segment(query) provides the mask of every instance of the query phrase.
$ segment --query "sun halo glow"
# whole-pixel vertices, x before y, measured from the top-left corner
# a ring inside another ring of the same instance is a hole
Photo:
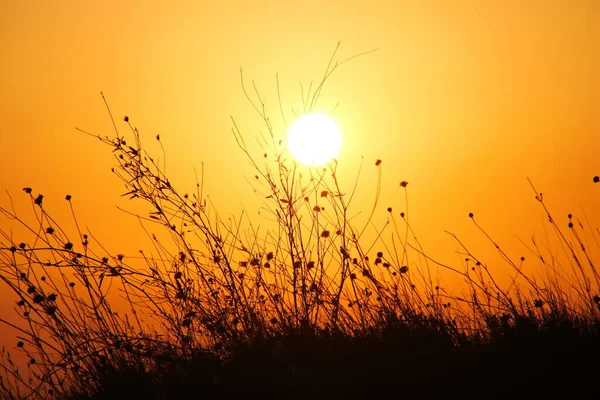
[[[298,161],[309,166],[320,166],[325,164],[338,156],[341,149],[342,141],[342,136],[339,128],[333,119],[326,115],[318,113],[310,113],[302,116],[295,121],[290,127],[288,131],[288,147],[293,157]]]

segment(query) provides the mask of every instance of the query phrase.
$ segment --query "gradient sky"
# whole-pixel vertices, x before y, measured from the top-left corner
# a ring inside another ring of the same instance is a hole
[[[253,175],[231,135],[232,115],[248,138],[257,136],[262,126],[241,91],[239,69],[259,87],[275,120],[279,119],[275,75],[279,73],[283,104],[289,109],[301,104],[300,85],[320,80],[337,42],[341,41],[338,60],[376,48],[381,50],[347,63],[332,76],[321,97],[320,111],[329,112],[339,102],[334,115],[344,134],[344,146],[340,155],[340,177],[349,190],[364,157],[358,202],[368,214],[375,189],[375,159],[383,159],[383,188],[379,220],[385,222],[387,206],[402,211],[404,194],[398,182],[408,180],[411,223],[427,252],[443,261],[457,263],[464,257],[454,254],[454,244],[444,230],[453,231],[480,255],[494,259],[494,247],[486,243],[467,217],[469,211],[516,258],[526,253],[514,235],[526,240],[548,226],[526,178],[533,180],[557,218],[566,225],[569,211],[580,217],[583,209],[595,228],[600,220],[600,185],[593,185],[592,176],[600,174],[600,2],[594,0],[420,1],[124,1],[0,1],[0,7],[0,186],[13,196],[17,210],[27,214],[28,204],[21,188],[29,186],[45,195],[45,205],[60,220],[70,221],[63,195],[70,193],[82,224],[88,227],[112,252],[133,252],[148,245],[136,221],[116,209],[116,204],[133,210],[136,206],[120,197],[122,186],[109,170],[114,163],[109,148],[75,130],[75,126],[100,134],[112,134],[112,125],[99,93],[103,90],[120,127],[126,129],[121,117],[127,114],[147,139],[149,150],[160,151],[152,139],[159,133],[167,153],[167,174],[182,191],[194,188],[194,169],[205,168],[205,188],[223,215],[237,214],[243,205],[249,210],[258,202],[245,179]],[[0,193],[0,204],[8,206],[9,198]]]

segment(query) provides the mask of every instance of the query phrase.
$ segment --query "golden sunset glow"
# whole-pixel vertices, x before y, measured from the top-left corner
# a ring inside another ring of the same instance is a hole
[[[188,349],[199,343],[222,346],[244,336],[227,332],[238,327],[275,332],[304,332],[305,324],[341,325],[348,332],[388,332],[368,327],[373,321],[404,321],[404,315],[451,318],[477,330],[494,320],[474,317],[482,310],[502,310],[511,315],[518,307],[542,318],[578,309],[600,325],[600,0],[362,0],[322,1],[222,0],[218,1],[110,0],[1,0],[0,9],[0,346],[20,353],[15,362],[27,371],[35,354],[38,367],[54,365],[33,347],[41,341],[21,329],[37,329],[49,340],[62,336],[45,328],[92,312],[77,310],[76,296],[105,295],[119,315],[133,318],[129,301],[162,308],[161,289],[174,306],[139,318],[176,338],[172,349]],[[507,288],[523,291],[513,307],[483,303]],[[88,323],[69,321],[78,349],[92,349],[82,337]],[[255,371],[281,371],[300,382],[306,370],[290,361],[292,367],[259,368]],[[153,296],[128,297],[123,277]],[[567,306],[550,309],[551,298],[564,300]],[[434,359],[419,365],[449,366]],[[390,307],[383,313],[373,311],[372,305]],[[33,316],[49,323],[28,325]],[[97,338],[118,337],[98,331]],[[197,339],[212,332],[223,336]],[[153,281],[161,270],[164,282]],[[146,271],[139,279],[132,271]],[[452,326],[448,320],[435,326]]]
[[[335,121],[326,115],[318,113],[310,113],[302,116],[293,122],[288,132],[288,146],[295,159],[308,166],[320,166],[330,161],[338,156],[342,145],[342,135]]]

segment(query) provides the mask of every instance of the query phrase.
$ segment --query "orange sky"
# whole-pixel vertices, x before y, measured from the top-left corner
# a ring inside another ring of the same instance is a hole
[[[28,185],[45,195],[45,207],[69,222],[63,195],[70,193],[82,222],[113,252],[133,252],[148,245],[136,221],[116,209],[116,204],[135,210],[135,205],[120,198],[122,186],[110,172],[113,163],[109,149],[75,130],[76,126],[102,135],[113,131],[99,92],[103,90],[118,121],[126,114],[148,139],[150,150],[159,150],[151,139],[159,132],[167,153],[167,174],[183,191],[194,187],[194,168],[205,167],[205,188],[224,215],[237,214],[243,205],[250,211],[257,201],[244,178],[254,176],[233,140],[231,114],[248,138],[257,135],[262,126],[240,90],[239,67],[262,91],[274,121],[279,119],[275,75],[279,73],[284,105],[289,109],[300,104],[300,84],[320,80],[336,42],[341,41],[338,60],[378,47],[382,50],[347,63],[331,77],[321,97],[320,110],[328,112],[339,102],[334,116],[343,131],[344,143],[340,157],[340,178],[350,189],[361,158],[365,161],[357,204],[371,205],[376,178],[375,159],[383,159],[383,193],[378,221],[385,221],[387,206],[401,211],[403,194],[398,182],[408,180],[411,223],[428,253],[444,261],[457,263],[462,257],[453,254],[454,244],[444,229],[454,232],[479,253],[493,258],[493,248],[485,243],[467,217],[470,211],[515,258],[525,253],[515,236],[525,239],[542,231],[545,220],[526,179],[532,178],[558,219],[585,211],[596,228],[600,219],[600,185],[592,185],[592,176],[600,174],[600,51],[600,2],[592,0],[436,1],[170,1],[0,1],[0,188],[8,190],[24,214],[28,209],[21,189]],[[0,193],[0,204],[8,206],[8,196]]]

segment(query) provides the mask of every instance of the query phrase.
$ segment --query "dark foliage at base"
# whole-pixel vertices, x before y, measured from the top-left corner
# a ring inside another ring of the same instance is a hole
[[[530,325],[522,328],[500,327],[491,339],[460,337],[457,342],[446,332],[432,327],[403,324],[390,325],[381,331],[358,336],[299,333],[266,338],[234,347],[229,357],[223,360],[205,353],[175,358],[158,363],[147,369],[134,365],[107,366],[98,381],[101,386],[91,394],[72,393],[67,399],[187,399],[210,398],[375,398],[400,398],[411,394],[427,398],[447,395],[478,394],[490,399],[507,395],[518,398],[566,393],[576,396],[598,387],[600,375],[600,327],[583,328],[570,321],[544,328],[531,321]]]

